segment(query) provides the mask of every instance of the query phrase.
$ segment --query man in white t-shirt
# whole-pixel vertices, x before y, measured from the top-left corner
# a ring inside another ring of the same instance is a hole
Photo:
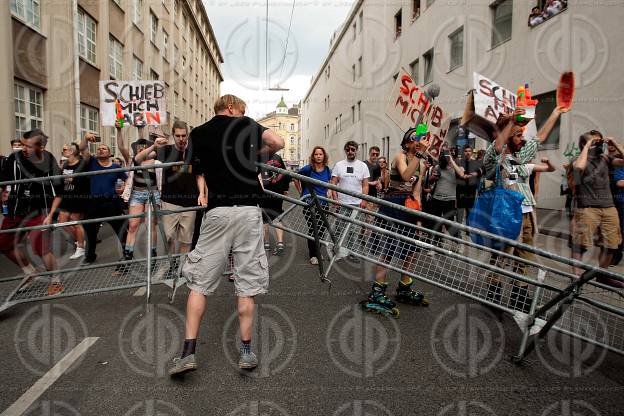
[[[332,174],[331,183],[346,190],[362,193],[367,195],[369,188],[368,180],[370,176],[368,167],[364,162],[357,159],[358,144],[354,141],[348,141],[344,146],[344,150],[346,155],[346,159],[337,162],[332,170]],[[342,203],[355,207],[366,208],[367,201],[342,193],[332,192],[332,197]],[[352,208],[341,207],[341,214],[347,216],[352,216],[353,210]],[[349,258],[353,263],[359,263],[359,259],[350,253]],[[350,241],[352,237],[348,236],[345,241]]]
[[[358,148],[358,144],[353,141],[349,141],[344,145],[344,150],[346,155],[346,159],[337,162],[332,170],[332,174],[331,183],[344,189],[361,193],[368,194],[368,186],[369,170],[366,164],[356,158]],[[366,201],[343,193],[333,193],[335,199],[342,203],[354,206],[366,207]]]

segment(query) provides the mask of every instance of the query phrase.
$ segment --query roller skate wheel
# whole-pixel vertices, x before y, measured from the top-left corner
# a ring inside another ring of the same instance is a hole
[[[398,319],[400,315],[400,311],[397,307],[391,309],[391,316],[396,319]]]

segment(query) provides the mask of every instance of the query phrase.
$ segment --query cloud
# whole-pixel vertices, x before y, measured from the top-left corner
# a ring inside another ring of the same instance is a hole
[[[269,1],[269,57],[267,66],[266,51],[266,0],[238,1],[203,0],[225,61],[221,68],[225,79],[221,87],[221,92],[239,95],[248,102],[250,116],[257,118],[274,109],[282,94],[289,105],[299,102],[307,91],[312,77],[318,70],[329,50],[329,41],[334,32],[342,24],[355,0],[341,1],[310,1],[300,0],[296,2],[288,45],[284,59],[284,53],[292,4],[291,0]],[[291,89],[285,92],[268,91],[268,87],[279,85]]]

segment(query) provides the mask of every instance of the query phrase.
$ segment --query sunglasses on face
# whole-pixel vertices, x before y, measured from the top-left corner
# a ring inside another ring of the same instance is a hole
[[[369,155],[373,156],[379,156],[379,153],[374,152]]]
[[[357,149],[353,148],[348,148],[344,151],[349,152],[357,152]]]

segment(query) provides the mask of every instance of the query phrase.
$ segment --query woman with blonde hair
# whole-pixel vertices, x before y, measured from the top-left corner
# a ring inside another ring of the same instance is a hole
[[[313,148],[309,161],[309,164],[305,166],[298,171],[299,174],[310,178],[329,183],[331,179],[331,170],[328,165],[328,156],[326,150],[321,146],[317,146]],[[315,241],[307,239],[310,264],[316,265],[320,256],[316,249]],[[317,196],[329,198],[332,191],[320,185],[312,185]],[[304,214],[309,230],[309,235],[313,237],[312,210],[306,207],[304,210]],[[295,186],[302,197],[310,196],[310,192],[308,188],[310,185],[304,183],[302,187],[301,181],[295,181]],[[322,237],[325,231],[324,225],[319,214],[317,212],[316,217],[320,237]],[[324,208],[327,204],[325,201],[320,201]]]

